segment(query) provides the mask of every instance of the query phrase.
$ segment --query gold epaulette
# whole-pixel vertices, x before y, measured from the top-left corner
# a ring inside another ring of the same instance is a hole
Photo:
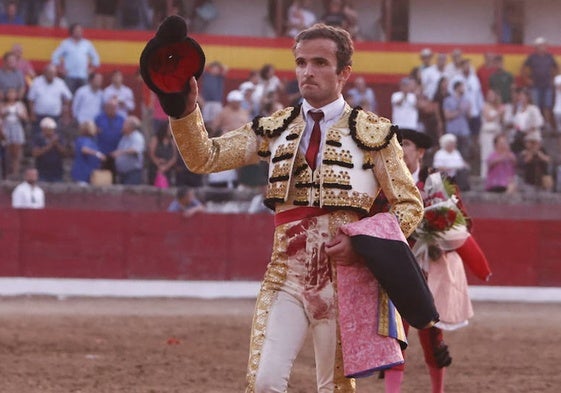
[[[262,136],[268,138],[273,138],[279,136],[300,113],[300,106],[295,107],[288,107],[280,110],[267,117],[259,117],[254,118],[252,125],[253,130],[258,136]]]
[[[366,111],[356,107],[352,112],[349,119],[349,127],[353,138],[360,147],[366,150],[380,150],[386,147],[397,131],[397,126],[393,125],[389,119],[377,115],[371,112]]]

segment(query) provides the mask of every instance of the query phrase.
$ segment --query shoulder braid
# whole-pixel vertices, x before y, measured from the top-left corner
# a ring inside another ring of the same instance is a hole
[[[269,117],[257,116],[252,120],[252,128],[256,135],[268,138],[274,138],[279,136],[300,113],[301,105],[294,107],[288,107],[280,110],[274,113]]]
[[[381,117],[371,112],[366,111],[359,107],[354,107],[349,117],[349,128],[352,137],[359,147],[366,150],[373,151],[377,151],[387,147],[393,136],[397,134],[398,127],[392,124],[387,118]]]

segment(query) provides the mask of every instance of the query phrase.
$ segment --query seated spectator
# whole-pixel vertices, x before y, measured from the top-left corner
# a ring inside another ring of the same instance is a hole
[[[201,104],[201,108],[204,121],[209,124],[213,121],[216,116],[222,109],[222,102],[224,94],[225,79],[228,70],[226,66],[218,61],[214,61],[207,66],[201,77],[201,84],[199,98]]]
[[[12,0],[7,2],[5,6],[5,11],[0,14],[0,24],[9,25],[24,25],[24,22],[18,12],[18,7],[17,2]]]
[[[287,29],[286,35],[290,37],[294,37],[301,31],[313,25],[317,21],[317,17],[310,8],[311,2],[310,0],[293,0],[287,11],[286,29]]]
[[[62,182],[64,173],[63,166],[63,159],[67,156],[68,152],[67,148],[57,133],[57,124],[52,118],[46,117],[40,121],[41,134],[36,137],[33,143],[32,155],[35,159],[35,164],[39,174],[39,180],[47,182]]]
[[[452,182],[457,184],[461,191],[470,190],[468,174],[469,176],[469,168],[467,164],[457,148],[457,137],[453,134],[448,133],[441,136],[439,140],[440,149],[435,154],[433,160],[433,168],[446,175]]]
[[[516,91],[515,104],[515,108],[513,116],[513,124],[515,131],[514,139],[511,146],[512,151],[517,154],[525,148],[526,144],[525,137],[531,134],[539,134],[541,139],[541,130],[544,125],[544,118],[538,106],[534,105],[532,102],[530,91],[526,89],[519,89]]]
[[[36,168],[27,168],[24,173],[24,181],[17,186],[13,191],[11,196],[12,202],[12,208],[35,209],[41,209],[45,207],[45,197],[44,192],[37,184],[38,178],[39,176]]]
[[[352,88],[348,90],[347,94],[348,98],[348,103],[353,107],[361,106],[364,110],[372,112],[376,112],[377,106],[375,94],[373,89],[367,86],[366,82],[364,78],[359,76],[354,80]]]
[[[168,184],[172,184],[172,173],[177,163],[178,153],[175,144],[173,143],[168,123],[160,127],[155,134],[151,136],[148,146],[148,184],[153,185],[157,174],[160,173],[164,175],[167,179]]]
[[[510,193],[515,191],[516,187],[516,157],[510,149],[507,137],[503,134],[495,135],[494,142],[494,149],[488,156],[486,161],[488,170],[485,185],[485,190],[489,192],[503,193],[504,192]]]
[[[94,122],[92,121],[87,121],[80,124],[79,129],[80,136],[75,140],[75,146],[73,163],[71,171],[71,176],[72,180],[81,184],[85,185],[90,183],[91,174],[93,170],[100,168],[101,162],[105,160],[106,156],[100,151],[97,142],[96,137],[98,130]]]
[[[15,88],[9,88],[6,93],[5,100],[0,107],[0,112],[2,116],[1,131],[4,135],[8,155],[6,165],[7,173],[8,177],[19,179],[20,173],[20,164],[23,156],[22,152],[25,141],[25,134],[24,127],[28,120],[28,113],[25,105],[22,101],[17,99],[17,92]]]
[[[117,149],[110,153],[115,161],[115,168],[120,184],[131,185],[139,185],[143,183],[142,175],[144,151],[145,151],[145,142],[143,134],[140,130],[141,122],[136,116],[128,116],[124,123],[122,130],[122,136],[118,143]]]
[[[135,108],[135,101],[132,89],[123,84],[123,73],[119,70],[114,70],[111,76],[111,82],[103,91],[103,101],[105,102],[111,99],[116,99],[118,106],[118,113],[126,118]]]
[[[176,197],[170,204],[167,209],[168,212],[176,212],[181,213],[185,217],[190,217],[197,213],[205,211],[205,207],[203,203],[196,198],[195,194],[193,189],[186,187],[179,187],[176,193]]]
[[[24,77],[27,86],[28,88],[31,83],[34,77],[35,78],[36,74],[35,70],[31,62],[23,57],[23,48],[21,44],[15,43],[12,47],[11,51],[15,54],[16,58],[16,68],[21,71]]]
[[[553,180],[550,171],[551,158],[542,146],[542,138],[540,132],[533,132],[526,135],[524,139],[525,143],[525,148],[520,154],[519,163],[523,179],[525,185],[533,186],[537,189],[548,191],[551,191],[553,187]]]
[[[98,72],[94,72],[89,75],[87,84],[77,89],[72,104],[72,110],[73,116],[77,123],[81,124],[87,121],[94,121],[96,117],[100,114],[103,104],[103,92],[102,88],[103,78],[102,74]]]

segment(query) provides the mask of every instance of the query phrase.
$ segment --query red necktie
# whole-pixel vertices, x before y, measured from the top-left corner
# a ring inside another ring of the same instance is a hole
[[[313,112],[309,111],[308,113],[314,121],[312,132],[310,139],[309,144],[305,157],[308,164],[313,171],[316,166],[316,158],[319,151],[321,138],[321,131],[319,122],[323,118],[324,114],[322,111],[317,112]]]

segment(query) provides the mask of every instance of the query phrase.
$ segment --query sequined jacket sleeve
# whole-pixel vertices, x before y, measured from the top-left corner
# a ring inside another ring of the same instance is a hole
[[[219,137],[209,138],[199,107],[197,106],[196,110],[190,114],[180,119],[170,118],[170,122],[172,134],[181,156],[189,169],[195,173],[208,173],[237,168],[246,165],[256,163],[259,159],[257,152],[257,138],[249,123],[238,129],[226,133]]]
[[[402,230],[406,237],[409,237],[423,217],[423,207],[421,195],[410,173],[403,160],[403,152],[395,134],[390,140],[387,146],[377,151],[372,151],[374,162],[373,170],[382,190],[387,198],[391,207],[390,212],[394,214],[398,219]]]

